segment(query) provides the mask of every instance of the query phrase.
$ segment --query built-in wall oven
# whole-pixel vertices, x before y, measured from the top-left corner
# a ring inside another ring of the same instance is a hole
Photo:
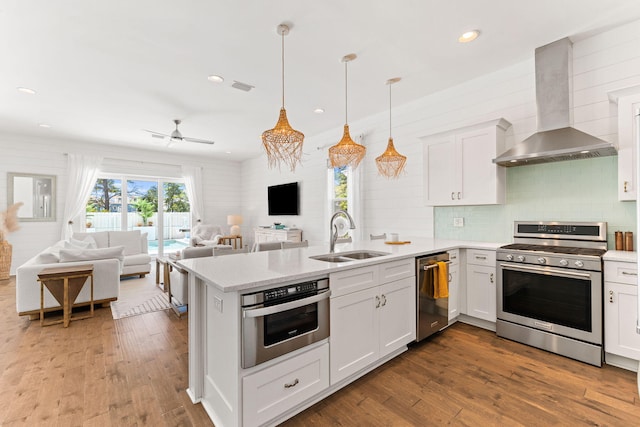
[[[275,358],[329,337],[329,302],[330,292],[328,278],[270,289],[241,296],[242,328],[242,368],[248,368]]]
[[[497,252],[497,334],[501,336],[598,366],[602,365],[603,322],[602,305],[603,280],[602,271],[602,256],[606,250],[606,223],[530,222],[515,222],[514,244],[499,248]]]

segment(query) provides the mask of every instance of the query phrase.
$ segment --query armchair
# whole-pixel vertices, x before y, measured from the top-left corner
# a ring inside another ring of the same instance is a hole
[[[191,234],[190,245],[193,246],[217,246],[219,243],[219,239],[223,236],[223,232],[221,227],[217,225],[202,224],[198,224],[193,227]]]

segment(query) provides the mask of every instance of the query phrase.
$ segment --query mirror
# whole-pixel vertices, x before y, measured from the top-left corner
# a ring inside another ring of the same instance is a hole
[[[56,192],[55,183],[55,176],[17,173],[8,173],[8,206],[18,202],[23,202],[24,204],[18,211],[17,216],[20,221],[55,221]]]

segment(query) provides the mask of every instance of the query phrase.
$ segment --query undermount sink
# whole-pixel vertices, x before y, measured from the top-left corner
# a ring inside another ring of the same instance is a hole
[[[357,260],[361,260],[387,255],[391,254],[386,252],[366,251],[350,251],[352,252],[333,253],[309,257],[312,259],[320,260],[321,261],[337,263],[342,262],[348,262]]]

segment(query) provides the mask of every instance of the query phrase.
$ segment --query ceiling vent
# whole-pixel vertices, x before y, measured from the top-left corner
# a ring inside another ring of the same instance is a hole
[[[253,86],[245,83],[239,82],[234,80],[233,84],[231,85],[232,87],[243,91],[248,92],[256,86]]]

